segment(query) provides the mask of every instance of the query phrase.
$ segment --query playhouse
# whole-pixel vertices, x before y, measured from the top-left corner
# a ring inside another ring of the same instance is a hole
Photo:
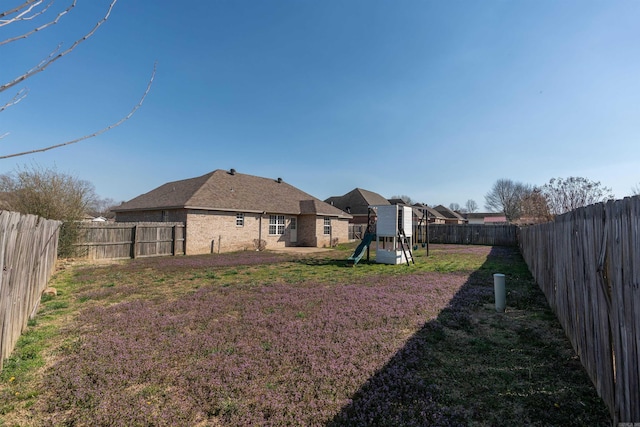
[[[412,246],[412,210],[410,206],[394,205],[382,205],[378,206],[372,206],[376,211],[377,220],[376,225],[376,262],[387,264],[398,264],[414,262],[411,250]]]

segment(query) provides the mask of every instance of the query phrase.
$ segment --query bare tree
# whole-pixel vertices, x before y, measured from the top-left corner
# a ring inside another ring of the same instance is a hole
[[[111,212],[111,209],[115,207],[119,204],[115,199],[111,198],[106,198],[96,197],[88,207],[87,213],[95,217],[111,218],[115,218],[115,213]]]
[[[494,184],[490,192],[485,195],[485,206],[489,211],[498,212],[503,212],[509,222],[519,219],[522,213],[522,208],[521,204],[522,200],[527,194],[531,192],[531,187],[527,185],[507,179],[499,179]]]
[[[561,178],[553,178],[546,184],[542,188],[542,193],[547,201],[551,214],[556,215],[562,214],[581,207],[615,198],[610,188],[604,186],[599,182],[595,182],[583,177],[570,177],[565,179]]]
[[[470,199],[466,201],[466,208],[467,212],[472,213],[476,212],[478,210],[478,206],[476,202],[474,200]]]
[[[640,195],[640,183],[639,183],[632,187],[631,191],[632,191],[631,195],[634,196]]]
[[[539,188],[533,188],[530,192],[524,195],[521,202],[521,218],[528,223],[538,223],[547,222],[553,220],[553,215],[550,213],[547,201]]]
[[[36,215],[44,218],[65,221],[60,236],[59,255],[64,256],[71,255],[77,234],[77,222],[83,219],[89,207],[93,205],[97,199],[93,185],[87,181],[59,172],[54,169],[47,169],[37,166],[31,166],[0,176],[0,191],[4,192],[4,205],[10,210],[23,213]]]
[[[449,205],[449,209],[453,211],[460,211],[461,207],[458,203],[450,203]]]
[[[42,0],[17,0],[13,6],[7,5],[5,10],[0,12],[0,28],[18,27],[15,34],[0,41],[0,46],[23,41],[57,24],[75,8],[78,0],[68,0],[71,2],[64,8],[55,10],[54,6],[55,0],[46,1]],[[16,87],[16,92],[4,100],[0,99],[0,112],[16,105],[28,95],[28,87],[17,88],[21,84],[38,73],[45,71],[48,67],[72,52],[82,43],[94,35],[97,31],[109,18],[117,0],[111,0],[102,18],[81,37],[77,39],[66,49],[62,49],[61,43],[51,50],[49,55],[17,76],[9,77],[7,80],[0,78],[0,91],[0,95],[9,90]],[[3,159],[46,151],[79,142],[99,135],[121,124],[130,118],[141,106],[148,94],[155,76],[156,68],[154,63],[152,75],[140,100],[127,115],[115,122],[95,132],[71,140],[21,152],[0,156]],[[8,135],[8,132],[0,133],[0,139]]]

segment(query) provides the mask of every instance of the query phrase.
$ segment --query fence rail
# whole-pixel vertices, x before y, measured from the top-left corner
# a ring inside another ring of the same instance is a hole
[[[185,255],[185,224],[179,222],[175,223],[161,222],[135,223],[83,223],[79,225],[79,233],[78,240],[75,245],[79,256],[94,260],[131,258],[174,255]]]
[[[585,207],[557,217],[555,222],[526,227],[520,230],[520,249],[529,268],[557,316],[597,390],[609,408],[615,425],[619,423],[640,423],[640,196]]]
[[[31,215],[24,215],[14,212],[0,211],[0,370],[4,361],[11,354],[30,317],[34,315],[40,301],[41,296],[54,269],[57,253],[60,221],[47,220]]]

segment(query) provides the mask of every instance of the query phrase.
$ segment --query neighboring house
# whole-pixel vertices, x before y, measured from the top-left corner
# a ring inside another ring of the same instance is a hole
[[[335,207],[352,216],[351,223],[354,224],[366,224],[369,217],[369,206],[389,205],[390,203],[385,198],[374,192],[358,188],[356,188],[342,196],[334,196],[325,200],[325,202]]]
[[[421,213],[426,211],[427,219],[430,224],[446,224],[446,218],[441,213],[430,207],[425,204],[417,203],[413,205],[415,210],[417,207]]]
[[[414,242],[419,243],[427,242],[427,237],[428,224],[437,223],[445,224],[445,217],[438,212],[424,204],[420,203],[416,203],[410,206],[401,199],[389,199],[389,202],[393,205],[411,207],[412,217],[412,231]]]
[[[445,224],[464,224],[466,221],[463,216],[452,210],[442,205],[437,205],[434,209],[442,215],[445,219]]]
[[[464,214],[469,224],[489,224],[498,225],[507,224],[508,222],[504,213],[495,213],[492,212],[488,213],[470,213]]]
[[[95,217],[91,215],[87,214],[83,217],[82,222],[106,222],[109,220],[108,219],[102,216],[99,216]]]
[[[186,230],[186,255],[253,249],[294,246],[327,247],[339,242],[348,242],[348,223],[352,216],[284,182],[281,178],[271,179],[238,173],[233,169],[214,171],[199,177],[167,183],[112,209],[116,215],[116,222],[184,222]]]

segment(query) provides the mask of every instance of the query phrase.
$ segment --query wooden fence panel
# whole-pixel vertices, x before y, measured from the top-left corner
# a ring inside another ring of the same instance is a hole
[[[79,256],[94,260],[115,259],[173,255],[183,255],[185,251],[185,240],[184,223],[172,223],[163,222],[155,223],[84,223],[79,226],[79,238],[76,244]]]
[[[32,215],[23,215],[14,212],[0,211],[0,369],[5,358],[11,354],[20,335],[26,327],[29,318],[33,316],[39,304],[41,296],[53,271],[57,254],[58,240],[60,222],[42,219]]]
[[[366,232],[367,226],[367,224],[349,224],[348,227],[348,236],[349,240],[361,240],[364,236]]]
[[[518,241],[518,227],[514,225],[452,224],[428,224],[429,243],[460,244],[512,246],[516,246]]]
[[[598,392],[608,406],[615,423],[640,423],[640,196],[584,207],[557,217],[555,222],[527,227],[520,230],[520,246],[522,254],[537,282],[545,294]]]
[[[516,246],[518,241],[518,227],[514,225],[452,224],[429,224],[428,227],[424,226],[417,227],[414,223],[413,232],[414,242],[421,243],[424,238],[426,228],[428,228],[429,239],[429,243],[456,244],[492,245],[505,246]],[[367,224],[349,224],[349,240],[360,240],[365,235]]]

